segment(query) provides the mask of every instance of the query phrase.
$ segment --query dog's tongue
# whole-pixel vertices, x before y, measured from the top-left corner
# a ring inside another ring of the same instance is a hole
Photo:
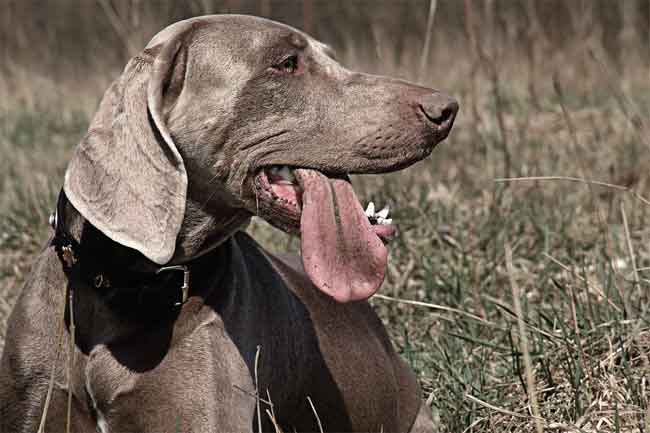
[[[340,302],[367,299],[377,291],[384,279],[387,263],[387,249],[372,228],[349,182],[344,180],[328,178],[316,170],[299,169],[294,172],[302,188],[301,249],[304,267],[311,280],[319,289]]]

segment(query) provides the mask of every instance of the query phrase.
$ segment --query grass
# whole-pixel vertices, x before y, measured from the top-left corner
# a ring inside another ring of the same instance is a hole
[[[400,232],[390,247],[390,261],[386,283],[372,303],[386,325],[397,349],[418,373],[428,403],[443,432],[627,432],[650,433],[650,315],[648,311],[650,276],[650,180],[647,121],[650,111],[647,63],[627,63],[621,76],[602,52],[595,57],[578,42],[535,66],[535,80],[521,72],[532,57],[517,51],[490,65],[481,53],[492,46],[488,43],[463,60],[434,44],[430,62],[431,75],[439,77],[442,63],[453,71],[440,80],[423,80],[428,84],[443,88],[460,98],[462,111],[451,137],[435,150],[431,158],[404,171],[383,176],[360,176],[352,179],[360,199],[389,205]],[[0,117],[0,283],[0,350],[5,320],[35,257],[49,235],[47,222],[72,148],[84,133],[90,117],[87,100],[98,101],[103,87],[80,84],[79,94],[69,93],[62,110],[54,98],[24,105],[20,96],[11,94]],[[349,47],[341,54],[344,64],[413,79],[421,60],[417,51],[372,62],[355,58],[357,51]],[[297,241],[256,219],[249,229],[267,247],[276,251],[296,250]]]

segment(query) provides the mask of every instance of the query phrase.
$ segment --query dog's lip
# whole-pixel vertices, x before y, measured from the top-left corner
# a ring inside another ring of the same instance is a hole
[[[280,159],[265,159],[261,160],[251,168],[250,172],[253,177],[257,177],[263,170],[276,166],[281,167],[285,166],[292,170],[299,169],[308,169],[318,171],[329,178],[337,178],[348,180],[350,175],[365,175],[386,174],[400,171],[411,166],[416,163],[427,158],[445,137],[441,137],[428,142],[428,143],[409,150],[408,155],[403,152],[397,151],[393,154],[389,155],[383,154],[376,157],[358,156],[360,162],[359,166],[342,166],[338,167],[327,164],[319,164],[311,161],[295,163],[285,162]]]
[[[258,216],[261,210],[268,214],[268,207],[272,208],[272,215],[267,221],[290,233],[299,233],[302,213],[302,188],[299,181],[295,177],[293,182],[278,179],[271,171],[277,167],[286,167],[290,170],[305,168],[303,167],[270,165],[259,169],[254,178],[255,193],[257,198]],[[380,223],[372,218],[369,218],[375,229],[375,233],[384,243],[388,243],[394,235],[395,227],[389,223]],[[320,172],[330,179],[338,179],[351,182],[347,173],[341,174],[329,173],[314,169],[308,168],[308,170],[315,170]],[[278,195],[274,186],[289,190],[290,197]]]
[[[272,182],[267,172],[268,168],[260,168],[254,177],[254,186],[257,204],[257,212],[259,216],[281,229],[291,233],[299,233],[300,227],[301,205],[298,201],[298,194],[296,194],[296,200],[288,200],[279,196],[274,190],[272,186]],[[269,217],[265,217],[268,213]]]
[[[286,201],[288,201],[280,196],[274,191],[273,186],[278,186],[287,187],[287,189],[293,189],[296,194],[296,196],[300,194],[301,188],[297,181],[293,180],[293,181],[279,178],[270,171],[271,167],[260,170],[255,177],[255,182],[257,186],[262,187],[263,190],[272,194],[275,198]],[[291,202],[296,205],[299,205],[298,200]]]
[[[380,172],[370,172],[362,170],[358,171],[333,168],[328,168],[321,166],[305,164],[307,165],[297,165],[295,164],[278,162],[278,163],[265,164],[253,170],[255,178],[256,177],[263,173],[265,173],[275,168],[286,168],[292,172],[298,169],[305,169],[318,171],[330,179],[341,179],[350,182],[349,175],[356,175],[382,173]]]
[[[281,206],[285,217],[290,217],[294,231],[300,228],[300,220],[302,204],[301,199],[302,193],[302,189],[299,182],[292,175],[292,179],[286,179],[286,174],[283,179],[273,171],[286,169],[291,173],[297,169],[303,169],[316,170],[320,172],[330,179],[341,179],[351,183],[348,173],[340,173],[323,171],[315,168],[274,164],[260,168],[254,177],[254,182],[259,201],[259,193],[267,194],[276,206]],[[282,188],[290,194],[278,194],[278,188]]]

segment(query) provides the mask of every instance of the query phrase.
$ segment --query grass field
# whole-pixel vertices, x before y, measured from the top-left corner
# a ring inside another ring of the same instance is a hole
[[[586,38],[555,50],[511,49],[507,38],[486,40],[469,29],[461,43],[441,48],[440,37],[430,54],[414,48],[398,56],[381,56],[395,48],[378,37],[375,58],[358,56],[360,48],[348,43],[340,57],[350,67],[412,79],[441,88],[460,98],[461,112],[454,130],[429,159],[399,173],[354,178],[355,188],[362,200],[389,205],[400,232],[392,244],[387,281],[372,302],[387,327],[397,348],[418,373],[428,402],[442,432],[650,432],[650,128],[650,67],[641,38],[627,57],[614,61],[601,46]],[[50,235],[47,223],[71,150],[84,134],[92,112],[115,68],[76,83],[15,68],[0,81],[3,98],[0,122],[0,351],[6,319],[34,258]],[[274,251],[295,250],[298,242],[258,220],[248,230]]]

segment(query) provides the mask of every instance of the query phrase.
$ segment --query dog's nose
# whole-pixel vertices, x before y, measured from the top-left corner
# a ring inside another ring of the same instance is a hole
[[[441,132],[448,133],[452,126],[459,108],[458,102],[453,98],[441,92],[436,92],[421,97],[419,103],[419,107],[422,112],[431,126]]]

